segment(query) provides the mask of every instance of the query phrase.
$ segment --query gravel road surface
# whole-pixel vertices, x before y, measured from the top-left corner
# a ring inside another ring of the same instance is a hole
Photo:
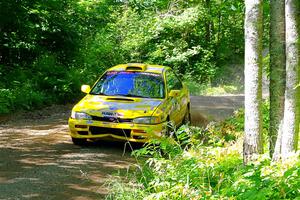
[[[67,120],[69,116],[72,105],[64,106],[53,106],[37,111],[23,113],[0,119],[0,200],[5,199],[72,199],[76,200],[103,199],[108,192],[106,185],[107,182],[115,177],[118,172],[125,171],[136,162],[130,155],[130,148],[124,148],[124,143],[108,142],[102,142],[92,143],[85,147],[80,147],[73,145],[68,134],[68,129]],[[212,120],[220,120],[230,115],[236,109],[243,105],[243,96],[225,96],[221,97],[191,97],[191,106],[192,124],[197,125],[202,125]]]

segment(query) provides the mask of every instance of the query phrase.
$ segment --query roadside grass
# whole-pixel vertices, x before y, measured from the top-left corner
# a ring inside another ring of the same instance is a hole
[[[185,81],[185,83],[187,86],[189,90],[191,95],[196,96],[202,95],[206,96],[225,95],[230,95],[239,94],[243,93],[243,89],[242,86],[234,85],[229,85],[231,84],[226,85],[222,84],[215,86],[210,85],[212,84],[200,84],[194,81],[188,80],[190,81]]]
[[[258,161],[247,165],[243,165],[242,156],[243,116],[243,111],[240,110],[232,117],[218,124],[210,124],[205,128],[182,126],[177,130],[175,139],[170,137],[164,137],[158,140],[153,140],[144,147],[132,153],[139,161],[137,166],[128,171],[125,177],[113,180],[108,184],[111,190],[106,199],[146,199],[150,200],[159,199],[226,199],[299,199],[300,193],[299,189],[300,183],[300,167],[299,152],[286,162],[282,163],[272,163],[267,152],[259,157]]]

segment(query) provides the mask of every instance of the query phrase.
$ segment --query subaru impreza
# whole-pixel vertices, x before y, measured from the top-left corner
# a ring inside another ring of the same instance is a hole
[[[170,122],[175,127],[180,125],[189,121],[190,117],[190,101],[188,89],[180,80],[170,67],[163,66],[131,63],[118,65],[107,70],[96,82],[91,88],[89,85],[81,85],[81,91],[87,95],[73,107],[69,121],[70,135],[74,144],[79,145],[83,145],[88,140],[96,140],[101,139],[118,140],[134,142],[146,142],[152,137],[159,137],[163,134],[168,134],[169,126]]]

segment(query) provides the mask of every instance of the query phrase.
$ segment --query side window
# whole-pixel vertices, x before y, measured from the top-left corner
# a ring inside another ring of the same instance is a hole
[[[183,87],[181,82],[174,73],[175,72],[173,72],[169,70],[166,73],[166,80],[168,91],[173,90],[181,90],[182,88]]]

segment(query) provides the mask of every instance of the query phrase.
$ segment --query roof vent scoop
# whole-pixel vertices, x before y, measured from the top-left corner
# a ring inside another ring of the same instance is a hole
[[[131,63],[127,65],[126,70],[127,71],[145,71],[147,66],[144,64],[139,64]]]

